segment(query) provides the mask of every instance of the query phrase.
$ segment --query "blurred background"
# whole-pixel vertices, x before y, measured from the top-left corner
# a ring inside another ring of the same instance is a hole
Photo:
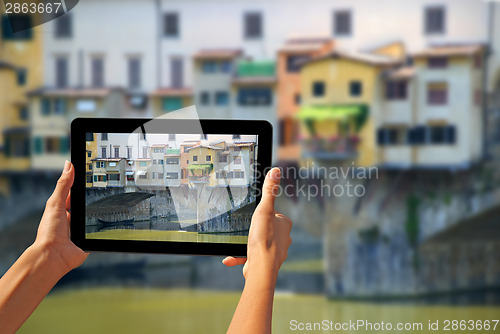
[[[289,191],[278,198],[277,209],[293,219],[292,245],[278,279],[273,328],[276,333],[290,333],[290,320],[302,322],[359,320],[426,323],[430,320],[474,320],[498,318],[500,298],[500,178],[498,166],[500,152],[500,3],[486,0],[397,1],[341,0],[209,0],[84,0],[55,20],[14,34],[11,27],[36,20],[24,14],[6,16],[2,3],[0,48],[0,276],[33,241],[44,206],[69,155],[69,123],[76,117],[155,117],[195,104],[201,118],[266,119],[274,125],[273,162],[284,169],[283,185]],[[79,268],[64,277],[21,329],[20,333],[102,333],[119,332],[218,333],[226,331],[244,283],[240,268],[225,268],[217,257],[95,253]],[[354,195],[327,190],[346,189],[349,184],[363,190]]]

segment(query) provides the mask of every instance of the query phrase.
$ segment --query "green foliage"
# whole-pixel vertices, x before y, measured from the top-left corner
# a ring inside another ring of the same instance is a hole
[[[354,116],[356,131],[359,131],[363,126],[368,118],[369,109],[368,106],[364,105],[360,108],[360,112]]]

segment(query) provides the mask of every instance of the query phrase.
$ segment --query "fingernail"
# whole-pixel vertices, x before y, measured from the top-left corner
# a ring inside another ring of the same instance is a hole
[[[66,173],[70,171],[71,164],[70,162],[66,160],[65,163],[63,171],[63,173]]]
[[[276,180],[281,178],[281,169],[279,168],[273,168],[270,173],[269,177]]]

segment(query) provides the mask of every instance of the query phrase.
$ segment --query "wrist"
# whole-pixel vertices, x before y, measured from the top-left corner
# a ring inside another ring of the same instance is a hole
[[[248,267],[246,275],[246,283],[248,284],[257,283],[261,288],[273,290],[274,291],[278,275],[278,271],[274,265],[264,262],[257,261],[253,263],[251,262],[247,263]]]
[[[64,259],[61,253],[58,248],[54,243],[35,240],[35,242],[27,249],[33,252],[46,266],[50,267],[53,272],[56,276],[61,277],[68,273],[71,269]]]

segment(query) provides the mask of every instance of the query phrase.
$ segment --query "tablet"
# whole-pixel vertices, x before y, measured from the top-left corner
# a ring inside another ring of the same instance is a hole
[[[245,256],[249,229],[252,215],[260,199],[265,174],[271,163],[272,139],[272,127],[267,121],[166,119],[106,119],[78,118],[71,123],[71,157],[75,170],[75,179],[71,194],[71,240],[84,251],[96,251]]]

